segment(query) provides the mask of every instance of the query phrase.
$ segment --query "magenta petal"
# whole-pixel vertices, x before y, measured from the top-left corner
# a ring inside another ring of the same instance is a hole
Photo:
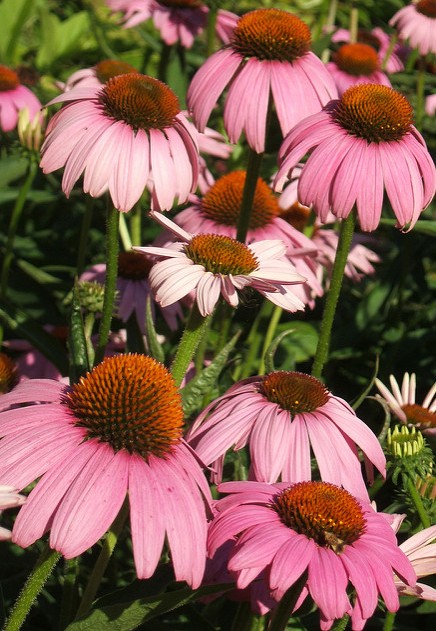
[[[250,451],[253,470],[256,480],[273,483],[277,481],[282,471],[287,456],[290,443],[290,419],[288,415],[282,414],[278,414],[274,406],[268,406],[259,411],[250,436]]]
[[[263,568],[269,565],[276,553],[284,546],[289,538],[289,533],[286,526],[274,528],[266,531],[264,525],[262,524],[248,529],[241,536],[232,552],[228,565],[228,569],[232,571],[238,571],[243,569],[259,567]]]
[[[308,566],[313,556],[316,552],[317,547],[313,539],[310,539],[303,535],[294,533],[283,543],[278,554],[276,554],[271,565],[269,577],[269,585],[272,590],[279,588],[283,594],[301,575]]]
[[[140,198],[143,193],[147,183],[149,172],[149,144],[147,134],[140,130],[134,135],[130,127],[123,125],[119,130],[117,136],[118,148],[112,171],[109,176],[109,191],[115,207],[123,212],[129,211],[136,203]]]
[[[175,187],[176,177],[174,160],[170,152],[170,146],[164,133],[157,129],[149,129],[150,146],[151,168],[151,174],[154,184],[154,193],[156,196],[161,210],[168,210],[172,207],[176,193]]]
[[[351,606],[346,593],[348,578],[341,562],[337,555],[331,550],[319,546],[317,554],[312,557],[309,567],[308,580],[308,585],[310,593],[314,600],[318,605],[324,616],[331,620],[342,617],[346,613],[351,613]]]

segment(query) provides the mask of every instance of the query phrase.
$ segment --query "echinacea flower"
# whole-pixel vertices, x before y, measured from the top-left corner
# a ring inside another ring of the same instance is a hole
[[[366,44],[371,46],[376,50],[380,67],[384,67],[387,73],[395,73],[404,70],[404,59],[407,55],[409,51],[407,47],[397,42],[392,49],[391,36],[384,31],[379,26],[369,30],[359,29],[357,35],[357,42]],[[350,43],[350,30],[341,28],[336,30],[331,39],[333,43],[341,42]],[[385,58],[389,52],[389,58]]]
[[[9,392],[17,385],[19,380],[19,376],[18,369],[16,364],[9,356],[2,352],[0,352],[0,397],[4,394]]]
[[[2,511],[6,509],[11,508],[22,505],[26,501],[26,497],[18,493],[14,487],[6,485],[0,485],[0,516]],[[3,527],[0,527],[0,541],[10,540],[11,536],[11,531]]]
[[[352,631],[360,631],[376,609],[379,593],[389,611],[394,612],[399,608],[398,594],[394,581],[394,572],[407,585],[413,587],[416,582],[416,574],[408,558],[398,546],[394,532],[383,515],[376,512],[369,502],[358,499],[344,489],[329,483],[314,481],[273,485],[248,481],[222,483],[217,490],[231,494],[216,503],[217,514],[210,527],[208,537],[208,553],[211,557],[219,547],[231,538],[236,539],[227,567],[237,578],[237,587],[244,588],[264,570],[264,579],[273,598],[278,601],[300,578],[304,583],[299,604],[308,593],[320,610],[320,630],[328,631],[335,620],[351,614]]]
[[[93,67],[78,70],[71,74],[63,87],[63,92],[68,91],[74,88],[96,87],[100,87],[108,82],[112,78],[119,75],[137,73],[139,72],[131,65],[123,61],[111,59],[106,59],[99,62]]]
[[[346,219],[355,205],[362,230],[371,231],[377,228],[380,219],[385,189],[397,219],[398,227],[411,230],[422,212],[433,198],[436,185],[436,173],[435,166],[421,135],[412,124],[412,108],[405,97],[391,88],[381,85],[364,84],[350,87],[339,100],[330,102],[321,112],[308,117],[295,126],[283,141],[279,156],[280,167],[274,185],[280,190],[296,165],[307,152],[311,154],[304,166],[298,184],[298,198],[301,203],[314,209],[321,221],[325,222],[330,211],[337,217]]]
[[[49,545],[69,559],[79,555],[92,546],[104,535],[119,512],[128,494],[134,559],[138,578],[148,578],[154,573],[167,539],[177,580],[184,580],[194,588],[199,585],[204,571],[206,534],[206,506],[210,499],[208,486],[197,458],[182,438],[183,416],[180,396],[172,377],[164,366],[144,355],[128,354],[107,358],[71,388],[50,380],[31,380],[18,385],[12,392],[2,397],[2,403],[13,407],[0,413],[0,482],[21,489],[38,479],[14,523],[12,540],[23,548],[31,545],[50,530]]]
[[[436,113],[436,94],[434,94],[426,97],[425,102],[425,111],[428,116],[434,116]]]
[[[213,463],[219,481],[224,454],[231,448],[238,450],[248,444],[251,458],[252,477],[259,481],[272,483],[278,480],[298,482],[311,479],[311,449],[315,457],[322,480],[342,486],[357,496],[364,498],[368,496],[357,451],[357,446],[384,476],[386,461],[377,437],[344,400],[331,394],[319,380],[306,374],[289,371],[276,371],[263,376],[255,376],[236,383],[223,395],[208,405],[198,417],[188,433],[188,440],[206,465]]]
[[[236,143],[244,130],[249,146],[257,153],[263,152],[265,147],[266,122],[270,95],[284,136],[296,123],[310,114],[317,112],[331,99],[337,96],[333,80],[322,62],[310,50],[310,31],[307,25],[295,15],[279,9],[259,9],[241,16],[234,30],[229,45],[210,56],[194,76],[188,89],[187,98],[188,107],[199,130],[203,130],[220,95],[228,87],[228,92],[224,109],[224,126],[231,142]]]
[[[262,178],[258,178],[253,200],[249,226],[245,242],[249,244],[264,240],[273,240],[280,239],[286,246],[286,256],[295,267],[296,271],[307,279],[306,283],[294,286],[293,291],[304,302],[313,306],[314,296],[321,296],[323,291],[316,275],[316,247],[309,239],[280,217],[280,209],[277,197]],[[190,233],[220,234],[236,239],[238,222],[247,172],[238,170],[230,172],[212,183],[202,198],[195,196],[190,197],[191,205],[173,218],[176,224]]]
[[[152,205],[162,210],[170,210],[176,197],[181,204],[196,187],[198,175],[198,151],[195,128],[181,113],[177,97],[165,84],[151,77],[137,73],[128,73],[112,77],[103,87],[75,88],[53,99],[49,104],[68,102],[49,122],[45,140],[41,149],[41,167],[46,174],[65,166],[62,182],[62,189],[68,197],[77,180],[84,174],[83,191],[97,198],[108,189],[115,207],[121,211],[129,211],[138,200],[147,186],[152,194]]]
[[[304,303],[292,292],[292,286],[304,282],[305,278],[296,272],[294,267],[285,257],[286,247],[281,240],[266,240],[246,245],[229,237],[218,234],[190,234],[162,215],[152,212],[152,217],[177,236],[179,240],[166,247],[147,246],[134,248],[134,250],[165,259],[154,264],[150,272],[149,279],[156,300],[164,307],[172,304],[186,296],[192,291],[196,291],[195,299],[201,315],[206,316],[212,313],[221,295],[232,307],[237,307],[239,303],[238,291],[251,286],[274,304],[288,311],[304,310]]]
[[[106,0],[106,4],[114,11],[119,11],[124,14],[123,19],[125,28],[131,28],[149,19],[153,19],[154,26],[158,29],[165,44],[172,45],[178,42],[185,48],[191,48],[196,37],[201,34],[206,25],[209,9],[201,0]],[[219,9],[217,14],[216,31],[218,36],[226,43],[230,33],[233,29],[238,17],[229,11]]]
[[[334,80],[340,97],[351,85],[358,85],[364,83],[371,83],[389,86],[390,88],[391,84],[385,73],[380,70],[380,66],[377,54],[374,48],[366,44],[360,43],[352,43],[341,46],[333,56],[333,61],[327,63],[326,66]]]
[[[374,381],[380,393],[398,419],[403,423],[415,426],[425,434],[436,435],[436,381],[433,385],[425,397],[422,404],[417,404],[415,399],[416,391],[416,377],[415,373],[404,373],[401,390],[397,381],[393,375],[390,375],[391,392],[378,378]]]
[[[390,20],[389,24],[397,29],[400,38],[408,41],[411,47],[416,48],[422,56],[431,53],[436,53],[436,0],[419,0],[408,5],[400,9]]]
[[[16,128],[20,110],[27,108],[29,113],[29,119],[32,120],[38,115],[42,106],[40,102],[30,89],[20,83],[19,75],[13,70],[3,65],[0,65],[0,129],[5,132],[9,132]]]

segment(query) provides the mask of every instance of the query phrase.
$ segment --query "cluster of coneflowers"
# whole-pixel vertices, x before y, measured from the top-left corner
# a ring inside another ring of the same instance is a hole
[[[280,9],[258,9],[239,16],[214,8],[217,31],[225,46],[211,54],[192,79],[186,96],[188,112],[182,111],[176,94],[163,82],[119,61],[107,60],[75,73],[49,105],[63,104],[47,123],[39,164],[46,175],[63,167],[62,188],[68,197],[79,180],[85,194],[110,198],[106,263],[84,271],[81,282],[105,285],[98,308],[102,321],[87,371],[74,382],[37,378],[17,383],[7,358],[1,361],[6,393],[0,398],[0,501],[3,508],[23,503],[12,528],[12,542],[26,548],[48,535],[48,546],[68,559],[82,555],[102,538],[117,518],[128,516],[137,578],[151,578],[167,545],[175,577],[194,588],[213,582],[227,583],[261,615],[277,608],[287,594],[293,594],[289,617],[310,597],[319,609],[321,630],[348,616],[354,630],[361,630],[381,599],[390,613],[398,610],[400,593],[436,601],[436,592],[416,579],[436,570],[433,551],[436,526],[429,526],[400,546],[395,534],[405,516],[378,512],[367,493],[376,473],[386,477],[386,458],[377,436],[344,400],[330,392],[320,379],[327,356],[332,321],[344,273],[354,279],[372,272],[379,257],[353,234],[355,217],[364,233],[376,230],[387,199],[401,230],[410,231],[433,198],[436,184],[435,166],[419,131],[413,126],[413,110],[406,97],[392,88],[387,74],[403,67],[399,50],[386,46],[381,31],[378,48],[339,32],[334,58],[326,64],[311,51],[311,30],[298,16]],[[327,291],[327,302],[313,374],[273,370],[241,379],[207,405],[187,430],[180,387],[219,304],[226,319],[245,297],[249,287],[287,313],[308,309]],[[198,1],[108,0],[109,8],[122,12],[126,28],[152,18],[165,43],[191,47],[213,9]],[[133,316],[146,339],[155,301],[171,330],[177,331],[188,308],[190,314],[170,369],[147,353],[107,351],[115,300],[118,318],[127,323]],[[420,53],[436,52],[436,2],[424,0],[400,10],[392,22]],[[401,422],[435,431],[435,387],[420,406],[415,403],[415,382],[408,377],[401,394],[395,379],[392,393],[379,381],[378,389]],[[155,242],[118,254],[119,215],[146,204],[149,217],[165,229]],[[33,120],[40,108],[12,70],[0,67],[0,114],[3,131],[15,128],[18,110],[27,105]],[[224,93],[223,127],[232,145],[244,138],[249,149],[246,169],[231,170],[216,178],[208,169],[204,154],[226,161],[233,147],[209,124]],[[246,480],[222,481],[226,453],[248,448],[250,466]],[[271,182],[260,174],[274,115],[283,136]],[[225,497],[212,499],[210,479]],[[328,226],[342,219],[341,236]],[[187,203],[171,220],[165,212]],[[19,492],[33,485],[25,500]]]

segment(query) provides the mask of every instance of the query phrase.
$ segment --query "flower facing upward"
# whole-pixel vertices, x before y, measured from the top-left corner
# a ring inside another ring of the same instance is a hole
[[[267,112],[270,95],[284,136],[301,119],[320,110],[329,100],[338,96],[333,80],[321,61],[310,50],[310,31],[307,25],[294,15],[285,11],[276,9],[260,9],[248,13],[240,18],[234,30],[229,46],[218,51],[208,58],[195,75],[188,89],[187,102],[197,126],[202,131],[221,93],[229,86],[224,111],[224,125],[231,142],[237,142],[243,130],[251,148],[259,153],[264,151]]]
[[[17,125],[19,111],[25,108],[28,109],[30,121],[40,112],[42,106],[37,97],[28,88],[21,84],[18,74],[10,68],[0,64],[0,129],[5,132],[12,131]]]
[[[279,153],[280,168],[275,180],[276,187],[280,190],[295,166],[308,151],[312,152],[302,170],[298,185],[298,199],[303,205],[312,206],[322,222],[326,221],[329,212],[340,218],[348,217],[355,204],[361,228],[365,231],[375,230],[379,223],[385,189],[397,219],[397,225],[403,229],[409,224],[409,230],[413,227],[422,211],[433,199],[436,183],[436,173],[435,166],[421,135],[412,124],[412,108],[404,96],[387,86],[366,84],[350,87],[339,100],[330,102],[322,111],[303,120],[285,137]]]
[[[389,23],[396,28],[400,37],[404,39],[408,39],[410,45],[418,50],[422,56],[431,53],[436,53],[436,0],[420,0],[400,9],[392,18]]]
[[[357,496],[365,498],[367,494],[361,471],[361,466],[357,453],[357,445],[361,448],[367,458],[385,475],[385,458],[377,438],[365,423],[359,419],[345,401],[331,394],[320,381],[308,375],[297,372],[277,371],[264,376],[251,377],[235,384],[223,395],[208,405],[196,420],[188,434],[188,440],[206,464],[215,463],[219,480],[224,454],[233,446],[237,450],[249,445],[253,478],[260,481],[274,483],[281,477],[283,482],[311,480],[311,448],[314,454],[322,479],[342,486]]]
[[[232,482],[221,484],[218,491],[231,493],[216,504],[218,515],[211,524],[208,536],[208,552],[211,557],[216,550],[230,539],[237,537],[228,565],[229,570],[237,576],[237,588],[245,588],[264,570],[263,576],[272,597],[279,601],[290,587],[307,571],[307,577],[298,606],[308,593],[319,608],[322,631],[330,629],[335,619],[351,614],[352,630],[359,631],[377,607],[378,593],[382,597],[389,611],[396,611],[399,607],[398,593],[394,582],[394,571],[406,585],[415,586],[416,575],[410,562],[398,546],[394,532],[383,515],[375,512],[368,501],[359,500],[342,488],[324,482],[304,481],[297,483],[272,485],[254,482]]]
[[[340,97],[350,86],[365,83],[371,83],[391,86],[390,82],[385,73],[381,71],[377,54],[374,48],[366,44],[360,43],[349,43],[340,47],[334,56],[334,61],[330,62],[326,65],[334,80]]]
[[[64,192],[68,196],[77,180],[84,173],[83,190],[96,198],[108,190],[117,209],[127,212],[139,200],[146,186],[152,192],[152,205],[162,210],[170,209],[176,199],[183,203],[196,186],[198,175],[198,151],[195,129],[181,113],[177,97],[165,84],[151,77],[137,73],[128,73],[112,77],[103,87],[75,88],[55,98],[49,104],[69,101],[50,121],[41,151],[42,155],[41,166],[45,174],[65,166],[62,184]]]
[[[258,291],[270,301],[288,311],[296,311],[304,308],[304,303],[292,292],[291,285],[303,283],[306,279],[296,272],[294,267],[285,257],[286,247],[282,241],[276,240],[258,241],[247,246],[232,238],[218,234],[190,234],[159,213],[150,213],[158,222],[177,236],[180,240],[165,247],[146,246],[133,248],[138,251],[165,259],[156,263],[150,272],[149,279],[157,301],[164,307],[172,304],[186,296],[192,291],[196,290],[196,300],[200,313],[204,316],[211,314],[221,295],[231,306],[237,307],[239,303],[238,291],[250,286]]]
[[[25,548],[50,531],[50,545],[69,559],[83,553],[103,536],[117,515],[128,493],[134,558],[138,577],[145,578],[152,575],[158,563],[166,536],[177,580],[185,580],[194,587],[200,583],[204,568],[206,529],[205,501],[209,498],[208,486],[197,460],[182,438],[183,415],[179,393],[171,376],[164,366],[144,355],[129,354],[107,358],[71,388],[50,380],[32,380],[23,383],[2,398],[2,405],[7,403],[15,408],[0,412],[0,481],[20,489],[39,478],[26,503],[19,513],[13,529],[13,541]]]
[[[415,399],[416,389],[416,374],[405,373],[403,378],[401,390],[394,376],[390,375],[391,392],[379,379],[374,380],[376,385],[383,398],[384,398],[395,415],[404,423],[415,426],[425,434],[432,435],[436,435],[436,381],[427,394],[422,404],[417,404]]]

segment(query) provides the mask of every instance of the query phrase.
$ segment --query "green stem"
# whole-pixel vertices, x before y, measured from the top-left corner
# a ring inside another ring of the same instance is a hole
[[[160,58],[158,68],[157,76],[159,80],[165,83],[167,82],[167,75],[168,67],[173,46],[166,44],[162,41]]]
[[[118,263],[119,241],[119,211],[112,206],[108,204],[106,235],[106,276],[102,315],[100,323],[99,334],[95,356],[94,366],[103,360],[106,346],[108,341],[115,301]]]
[[[206,36],[206,53],[208,58],[214,52],[215,48],[215,31],[216,25],[218,8],[210,8],[208,15],[207,29]]]
[[[79,278],[85,268],[85,264],[88,251],[88,241],[89,233],[92,221],[94,206],[94,198],[86,195],[85,202],[85,209],[82,221],[81,230],[79,238],[79,242],[77,260],[77,275]]]
[[[234,377],[235,380],[247,378],[252,372],[252,367],[255,361],[258,356],[263,336],[263,321],[270,319],[274,306],[270,301],[264,300],[259,311],[255,318],[248,336],[246,342],[248,346],[248,351],[243,364],[235,370]]]
[[[346,628],[349,620],[349,616],[350,615],[346,614],[340,619],[336,620],[336,621],[332,626],[330,631],[344,631]]]
[[[142,233],[142,208],[140,203],[136,203],[130,214],[130,229],[132,244],[137,246],[141,245]]]
[[[358,8],[353,6],[351,9],[350,16],[350,24],[349,28],[350,34],[350,43],[356,43],[357,39],[358,31],[358,27],[359,13]]]
[[[78,559],[80,558],[76,557],[65,561],[64,583],[62,593],[61,609],[58,628],[62,631],[66,628],[73,618],[73,614],[77,605],[77,578],[79,566]]]
[[[252,612],[249,603],[241,603],[238,608],[232,624],[231,631],[260,631],[264,628],[265,618]]]
[[[422,525],[423,529],[427,528],[431,526],[431,522],[422,502],[421,496],[416,488],[415,483],[413,478],[410,474],[406,474],[407,476],[407,489],[416,509]]]
[[[353,211],[349,216],[342,221],[337,249],[333,267],[331,280],[325,304],[323,316],[312,372],[313,377],[321,378],[323,368],[328,358],[331,334],[334,317],[339,297],[348,255],[351,245],[355,223],[355,216]]]
[[[120,218],[119,233],[122,245],[125,251],[130,251],[133,245],[129,230],[124,213],[120,213]]]
[[[265,356],[266,352],[270,345],[274,337],[276,329],[279,323],[283,310],[280,306],[275,306],[271,317],[269,323],[267,331],[265,337],[262,352],[261,359],[259,363],[259,367],[258,374],[263,375],[265,371]]]
[[[29,576],[21,592],[14,605],[11,613],[2,631],[18,631],[22,626],[32,606],[50,575],[61,555],[56,551],[51,549],[46,545],[39,558],[32,573]]]
[[[383,627],[383,631],[392,631],[392,630],[394,626],[396,616],[396,612],[391,612],[387,611],[385,617],[385,619]]]
[[[418,69],[416,89],[416,99],[415,120],[415,124],[416,128],[420,131],[422,130],[422,124],[424,112],[425,90],[425,84],[426,74],[425,70],[426,66],[426,56],[420,56],[418,64]]]
[[[199,311],[196,303],[194,303],[183,334],[179,344],[172,364],[171,371],[177,386],[179,387],[185,375],[190,362],[194,356],[201,339],[208,328],[210,319],[212,318],[212,314],[206,316],[202,316]]]
[[[271,623],[269,627],[269,631],[285,631],[289,619],[293,614],[296,604],[307,581],[308,573],[306,569],[301,576],[297,580],[286,592],[272,612],[271,617]]]
[[[395,33],[391,36],[391,39],[389,45],[387,49],[381,65],[381,70],[384,72],[386,69],[387,64],[398,40],[398,35],[399,34]]]
[[[331,0],[326,3],[328,7],[328,14],[326,22],[324,28],[327,33],[330,33],[334,26],[336,19],[338,0]],[[321,58],[324,63],[328,63],[330,56],[330,51],[327,47],[323,52]],[[322,30],[322,25],[319,29],[318,38],[321,34]],[[314,36],[314,41],[317,38]]]
[[[88,612],[91,607],[112,554],[129,513],[129,506],[127,497],[120,511],[113,523],[105,538],[102,549],[91,574],[76,615],[76,618],[83,616]]]
[[[253,203],[256,188],[263,156],[263,153],[256,153],[253,149],[249,148],[248,160],[240,212],[238,223],[236,239],[241,242],[245,243],[247,233],[249,228]]]

